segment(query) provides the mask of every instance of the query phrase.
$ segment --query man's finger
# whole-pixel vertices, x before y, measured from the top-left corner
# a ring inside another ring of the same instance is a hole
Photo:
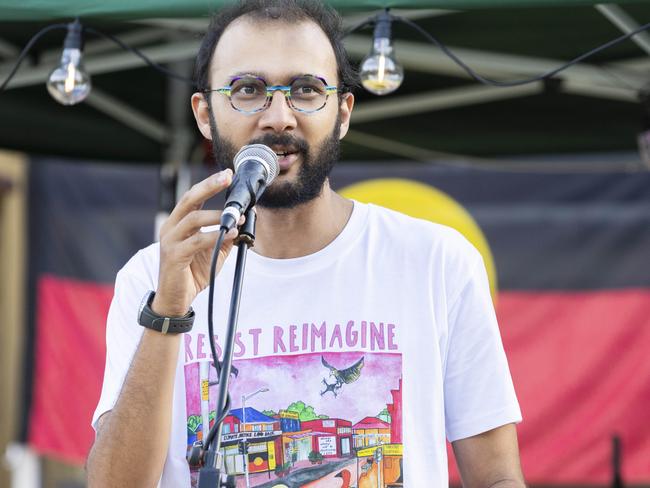
[[[182,248],[182,254],[188,256],[193,255],[200,251],[208,249],[213,249],[216,244],[220,231],[212,231],[210,232],[198,232],[189,237],[181,244]],[[231,229],[226,235],[223,244],[222,251],[224,247],[232,247],[233,240],[237,237],[238,233],[237,229]]]
[[[179,240],[183,240],[198,231],[203,227],[215,226],[220,223],[221,211],[213,210],[194,210],[190,212],[180,220],[173,230],[170,231],[170,237],[175,238]]]
[[[232,172],[229,168],[207,178],[193,185],[181,198],[170,215],[165,225],[166,227],[170,226],[174,226],[189,213],[200,208],[206,200],[227,188],[230,184],[232,180]]]

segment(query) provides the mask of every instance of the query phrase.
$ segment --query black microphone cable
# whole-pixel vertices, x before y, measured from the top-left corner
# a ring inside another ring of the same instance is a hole
[[[210,269],[208,304],[208,330],[209,340],[213,361],[213,365],[216,370],[218,379],[220,376],[222,367],[217,355],[214,340],[214,328],[213,319],[216,270],[220,251],[227,232],[225,228],[220,227],[219,236],[215,245],[213,252]],[[222,423],[230,409],[231,403],[230,393],[229,392],[223,409],[219,412],[219,398],[217,401],[217,409],[215,421],[204,441],[203,450],[207,451],[216,434],[216,427]]]

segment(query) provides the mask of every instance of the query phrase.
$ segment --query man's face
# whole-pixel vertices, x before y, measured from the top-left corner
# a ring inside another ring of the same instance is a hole
[[[336,94],[330,95],[324,108],[312,114],[299,113],[289,108],[283,93],[276,91],[269,107],[262,112],[251,114],[240,113],[232,108],[227,97],[215,92],[207,95],[211,97],[212,114],[201,94],[195,94],[192,101],[197,123],[204,136],[212,139],[215,160],[224,167],[232,167],[233,156],[245,144],[261,143],[271,147],[279,156],[280,174],[262,196],[259,205],[275,208],[289,208],[306,202],[318,196],[329,173],[339,154],[339,140],[347,131],[353,99],[350,94],[340,103]],[[232,23],[223,34],[215,50],[210,71],[211,88],[228,86],[235,77],[250,74],[263,78],[269,85],[286,85],[295,77],[308,74],[324,78],[329,85],[338,84],[336,59],[329,41],[323,31],[313,22],[307,21],[296,24],[288,24],[281,21],[256,21],[243,17]]]

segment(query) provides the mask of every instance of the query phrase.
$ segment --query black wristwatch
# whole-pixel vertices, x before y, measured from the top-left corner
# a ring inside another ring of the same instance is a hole
[[[144,297],[140,306],[138,317],[138,323],[143,327],[157,331],[163,334],[177,334],[191,331],[195,316],[194,310],[190,307],[188,313],[181,317],[164,317],[156,313],[150,308],[155,296],[155,291],[149,291]]]

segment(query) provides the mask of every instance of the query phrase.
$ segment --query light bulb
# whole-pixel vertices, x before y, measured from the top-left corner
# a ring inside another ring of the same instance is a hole
[[[47,84],[48,91],[55,100],[64,105],[74,105],[84,100],[89,94],[91,87],[90,77],[85,70],[82,60],[82,27],[78,20],[68,25],[68,33],[64,43],[64,47],[59,66],[53,70],[48,79]]]
[[[400,64],[396,61],[392,54],[393,49],[389,38],[380,38],[373,41],[373,51],[362,61],[360,73],[361,82],[365,89],[377,95],[384,95],[395,91],[401,84],[403,80],[403,69]]]
[[[377,95],[384,95],[395,91],[401,84],[404,78],[403,69],[394,57],[391,39],[391,16],[386,11],[378,17],[373,37],[373,46],[369,55],[364,58],[361,65],[360,74],[361,82],[365,89]]]

